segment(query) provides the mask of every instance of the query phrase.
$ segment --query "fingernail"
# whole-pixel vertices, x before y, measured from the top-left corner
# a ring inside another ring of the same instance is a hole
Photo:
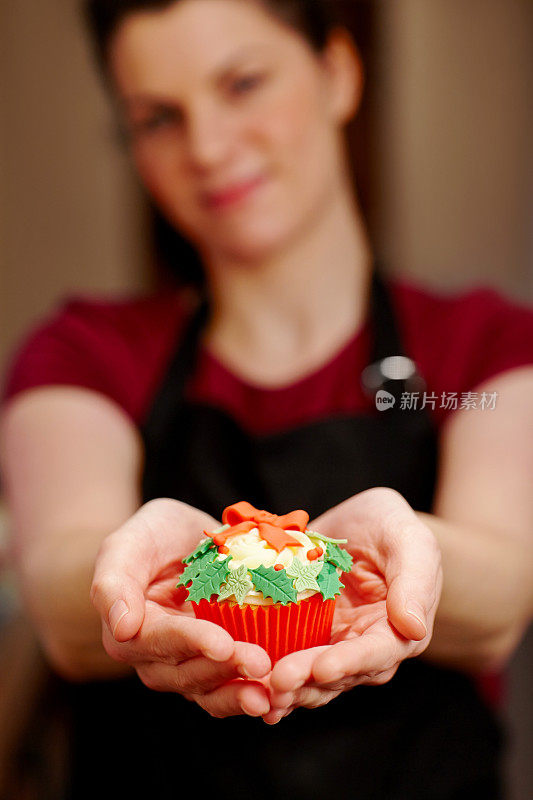
[[[114,638],[115,637],[115,633],[119,623],[130,610],[124,600],[120,599],[115,601],[111,607],[109,614],[109,624]]]
[[[278,712],[277,717],[273,720],[271,724],[277,724],[281,722],[281,720],[288,716],[291,712],[292,709],[288,709],[283,712]]]
[[[240,664],[239,666],[238,664],[238,671],[241,676],[246,678],[250,678],[254,677],[246,668],[244,665]]]
[[[220,651],[214,649],[206,648],[203,652],[207,658],[218,663],[226,662],[228,658],[226,655],[221,655]]]
[[[411,603],[406,604],[405,611],[416,619],[422,627],[424,632],[424,636],[427,635],[427,627],[424,621],[422,612],[419,606],[415,604]]]
[[[255,710],[246,707],[246,703],[241,702],[241,708],[244,714],[248,716],[255,717],[253,718],[262,716],[270,711],[270,707],[265,706],[261,709]]]

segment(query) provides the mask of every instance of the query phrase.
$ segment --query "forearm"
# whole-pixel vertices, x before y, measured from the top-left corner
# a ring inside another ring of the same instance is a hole
[[[121,669],[105,652],[102,645],[101,623],[91,603],[89,594],[95,560],[102,540],[132,515],[140,505],[139,480],[143,457],[142,439],[132,421],[119,406],[99,392],[72,386],[43,386],[22,393],[7,404],[0,416],[0,465],[3,491],[13,532],[13,552],[25,606],[45,651],[53,665],[65,675],[81,679],[114,675]]]
[[[533,613],[533,546],[525,539],[495,530],[478,529],[449,522],[433,515],[417,512],[420,519],[428,525],[438,540],[442,555],[443,588],[431,642],[424,654],[424,658],[446,665],[473,671],[497,669],[503,666],[518,642]]]
[[[26,608],[47,657],[53,668],[65,677],[72,680],[95,680],[116,677],[130,673],[131,668],[113,661],[104,650],[102,643],[102,624],[101,619],[91,603],[89,595],[96,556],[103,534],[77,532],[49,541],[44,545],[29,552],[18,552],[16,560],[20,584]]]

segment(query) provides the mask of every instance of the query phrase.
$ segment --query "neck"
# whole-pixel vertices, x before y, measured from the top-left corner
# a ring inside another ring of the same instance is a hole
[[[212,352],[238,371],[261,381],[272,382],[287,378],[299,371],[303,373],[325,359],[353,335],[361,325],[365,317],[368,297],[371,257],[363,220],[347,186],[307,233],[282,252],[254,264],[237,264],[230,261],[208,259],[206,265],[214,313],[204,335],[204,342]]]

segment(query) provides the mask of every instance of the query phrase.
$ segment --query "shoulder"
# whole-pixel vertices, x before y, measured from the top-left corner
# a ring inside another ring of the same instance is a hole
[[[13,354],[5,380],[3,395],[5,401],[24,390],[46,385],[75,385],[101,392],[116,401],[136,423],[141,419],[146,406],[192,306],[190,293],[174,290],[145,296],[113,297],[77,296],[68,298],[26,335]]]
[[[418,280],[410,280],[401,276],[392,276],[387,279],[394,298],[394,302],[401,319],[408,328],[410,323],[416,324],[423,322],[438,330],[444,325],[461,328],[461,331],[478,331],[488,324],[498,321],[506,321],[512,316],[519,315],[523,321],[533,321],[533,306],[507,297],[504,293],[484,284],[476,284],[460,290],[440,289]]]
[[[533,365],[533,306],[508,297],[502,292],[486,285],[477,284],[459,291],[442,290],[400,277],[391,277],[389,282],[400,329],[408,352],[416,362],[428,385],[428,390],[438,393],[471,392],[488,379],[506,371],[527,365]]]

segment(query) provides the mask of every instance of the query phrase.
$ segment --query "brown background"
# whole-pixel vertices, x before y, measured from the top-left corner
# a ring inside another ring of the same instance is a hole
[[[366,146],[357,170],[365,176],[367,207],[377,249],[393,270],[447,290],[478,283],[490,284],[515,297],[533,301],[533,103],[533,2],[526,0],[378,0],[370,5],[373,21],[368,64],[371,126],[356,134]],[[147,214],[126,158],[117,145],[106,100],[93,71],[75,0],[11,0],[0,7],[0,40],[2,115],[0,174],[0,264],[0,370],[22,333],[66,294],[142,290],[151,283]],[[531,683],[533,644],[526,641],[512,663],[508,712],[510,720],[509,797],[516,800],[533,798],[533,705]]]

